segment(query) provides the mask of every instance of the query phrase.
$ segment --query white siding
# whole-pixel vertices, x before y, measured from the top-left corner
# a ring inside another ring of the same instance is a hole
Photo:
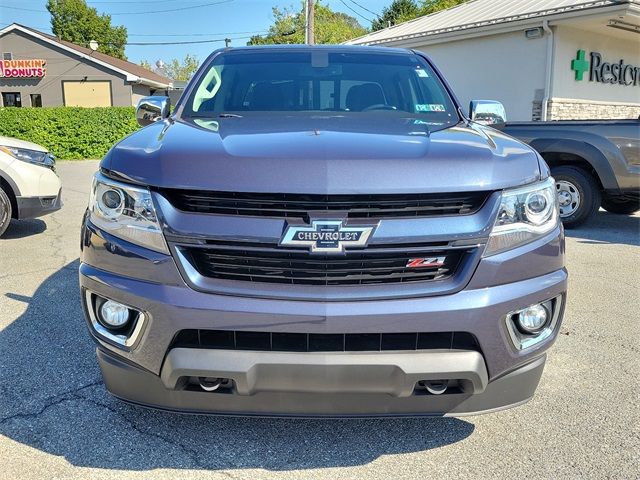
[[[542,100],[545,81],[546,51],[547,37],[529,40],[525,38],[524,32],[520,31],[483,37],[424,46],[416,48],[428,54],[448,80],[466,112],[471,99],[500,100],[505,106],[509,120],[531,120],[534,100]]]

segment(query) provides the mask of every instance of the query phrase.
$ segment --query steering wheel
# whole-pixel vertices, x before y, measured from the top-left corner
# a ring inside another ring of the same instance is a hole
[[[397,107],[391,105],[385,104],[375,104],[368,106],[361,110],[364,112],[374,110],[397,110]]]

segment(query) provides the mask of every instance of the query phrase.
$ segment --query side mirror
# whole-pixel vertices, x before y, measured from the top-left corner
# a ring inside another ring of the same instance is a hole
[[[138,103],[136,110],[136,120],[141,126],[145,126],[168,117],[170,112],[170,101],[169,97],[163,96],[149,96],[141,99]]]
[[[504,126],[507,120],[505,108],[500,102],[488,100],[474,100],[470,102],[469,113],[469,118],[474,122],[485,125],[497,127]]]

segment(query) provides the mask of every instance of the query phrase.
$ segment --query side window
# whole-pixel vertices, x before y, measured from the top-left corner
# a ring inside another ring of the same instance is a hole
[[[34,107],[42,107],[42,101],[41,94],[30,94],[31,102],[31,106]]]
[[[22,103],[21,96],[19,92],[2,92],[2,102],[4,107],[22,107]]]
[[[251,83],[242,102],[242,109],[249,111],[275,111],[300,110],[301,102],[306,102],[303,88],[301,97],[297,89],[296,82],[288,80],[265,80]]]
[[[389,105],[388,91],[387,94],[382,86],[379,82],[365,81],[358,81],[346,80],[341,82],[340,91],[340,108],[345,110],[354,111],[363,111],[370,107],[377,105]]]
[[[362,81],[352,80],[343,80],[340,84],[340,96],[338,108],[342,110],[346,110],[348,108],[346,104],[347,104],[347,96],[352,88],[362,85],[367,82]]]
[[[332,80],[324,80],[319,82],[319,95],[320,99],[319,110],[336,110],[338,105],[335,105],[335,94],[334,90],[335,86],[335,82]]]

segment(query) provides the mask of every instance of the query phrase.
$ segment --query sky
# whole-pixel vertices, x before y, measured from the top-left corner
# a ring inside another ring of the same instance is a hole
[[[187,54],[196,55],[199,60],[204,60],[210,52],[224,45],[223,38],[228,37],[232,39],[232,46],[245,45],[249,37],[254,34],[265,33],[273,21],[272,6],[291,7],[301,4],[298,0],[100,0],[88,0],[87,5],[97,8],[98,12],[112,14],[112,24],[125,26],[128,31],[128,42],[174,42],[220,40],[212,43],[152,46],[128,45],[126,49],[127,59],[138,64],[143,58],[153,64],[158,58],[167,61],[173,58],[182,58]],[[49,14],[45,7],[47,0],[0,0],[0,28],[15,22],[51,34]],[[369,27],[374,16],[369,10],[379,14],[392,0],[324,0],[333,10],[343,12],[355,17],[364,26]],[[357,16],[354,10],[362,16]]]

